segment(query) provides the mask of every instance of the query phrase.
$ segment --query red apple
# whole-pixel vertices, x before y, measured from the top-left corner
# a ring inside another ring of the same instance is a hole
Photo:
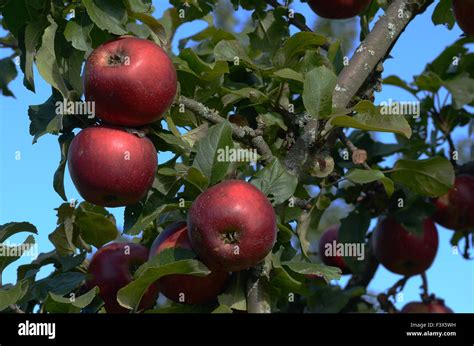
[[[104,301],[106,311],[110,313],[125,313],[129,311],[118,303],[117,298],[117,292],[122,288],[132,281],[134,270],[147,261],[149,253],[147,248],[141,245],[132,243],[112,243],[99,249],[93,256],[89,265],[88,271],[92,278],[86,282],[86,286],[88,290],[98,285],[100,291],[99,295]],[[140,310],[153,307],[158,296],[159,291],[157,283],[153,283],[148,289],[143,296],[139,306]]]
[[[428,303],[420,302],[411,302],[407,304],[402,308],[401,312],[404,313],[454,313],[449,307],[445,306],[443,301],[439,300],[434,300]]]
[[[438,246],[438,235],[436,227],[431,219],[425,219],[423,226],[423,235],[417,235],[410,233],[403,227],[392,217],[388,217],[381,222],[376,229],[372,237],[374,253],[377,260],[389,270],[398,274],[409,276],[420,274],[427,270],[433,262],[437,252]]]
[[[323,263],[327,265],[336,267],[340,268],[343,274],[350,274],[350,270],[344,261],[343,256],[338,255],[337,253],[333,253],[338,243],[338,239],[339,225],[333,225],[324,232],[319,241],[319,255]]]
[[[308,3],[314,12],[320,16],[324,18],[331,19],[347,19],[358,15],[364,11],[368,6],[371,2],[371,0],[308,0]]]
[[[211,269],[218,271],[238,271],[250,268],[263,260],[271,250],[276,239],[276,217],[271,204],[263,193],[253,185],[241,180],[227,180],[210,188],[197,197],[190,209],[188,215],[188,231],[191,244],[201,260]]]
[[[105,43],[94,50],[87,60],[85,70],[85,94],[86,100],[95,102],[95,109],[98,117],[106,122],[116,125],[135,127],[149,124],[160,119],[170,106],[175,96],[177,89],[177,74],[172,62],[164,50],[151,41],[139,38],[125,36]]]
[[[434,219],[437,223],[449,229],[458,230],[474,228],[474,176],[463,175],[456,178],[454,186],[447,194],[435,200],[435,205],[437,210],[435,214]]]
[[[203,304],[213,301],[223,290],[229,278],[229,273],[212,271],[208,276],[204,277],[176,274],[166,276],[159,279],[160,291],[168,298],[176,302],[191,304]],[[176,250],[181,249],[193,251],[188,236],[188,231],[186,222],[176,222],[167,227],[155,240],[150,251],[150,258],[168,249]]]
[[[97,126],[84,129],[74,138],[69,148],[68,161],[69,171],[73,182],[81,196],[86,200],[94,204],[109,207],[117,207],[136,203],[146,196],[153,183],[157,165],[157,153],[153,144],[148,138],[135,135],[119,128],[104,126]]]
[[[466,34],[470,36],[474,36],[474,24],[473,20],[474,14],[474,0],[453,0],[453,7],[455,16],[459,26]]]

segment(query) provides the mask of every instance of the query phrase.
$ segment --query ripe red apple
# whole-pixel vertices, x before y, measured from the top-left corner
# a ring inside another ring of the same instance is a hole
[[[472,19],[474,16],[474,0],[453,0],[453,7],[455,16],[459,26],[466,34],[470,36],[474,36],[474,23]]]
[[[436,227],[431,219],[426,219],[423,225],[424,233],[420,236],[410,233],[403,227],[392,217],[387,217],[377,227],[372,237],[374,253],[377,260],[389,270],[398,274],[409,276],[420,274],[427,270],[431,265],[436,255],[438,247],[438,235]]]
[[[271,250],[276,239],[276,217],[271,204],[263,193],[253,185],[241,180],[227,180],[210,188],[197,197],[190,209],[188,215],[188,231],[191,244],[201,260],[211,269],[218,271],[238,271],[250,268],[260,262]]]
[[[85,68],[85,94],[86,100],[95,102],[95,109],[98,117],[106,122],[116,125],[135,127],[149,124],[160,119],[172,103],[177,90],[177,78],[176,71],[172,62],[164,50],[154,43],[148,40],[128,36],[124,36],[105,43],[94,50],[87,60]]]
[[[168,298],[176,302],[191,304],[203,304],[213,301],[223,291],[224,287],[228,281],[229,273],[212,271],[208,276],[204,277],[176,274],[166,276],[159,279],[160,291]],[[150,251],[150,258],[168,249],[178,250],[183,249],[193,251],[188,236],[188,231],[186,222],[176,222],[167,227],[155,240]]]
[[[110,313],[125,313],[129,311],[118,303],[117,298],[117,292],[122,288],[132,281],[133,273],[137,268],[148,260],[149,253],[147,248],[141,245],[132,243],[112,243],[99,249],[93,256],[89,265],[88,271],[92,278],[86,282],[86,286],[88,290],[98,285],[100,292],[100,296],[104,301],[106,311]],[[153,306],[158,296],[159,290],[157,283],[153,283],[148,289],[143,296],[139,306],[139,310],[147,309]]]
[[[454,186],[447,194],[435,200],[435,205],[437,210],[434,217],[435,222],[447,228],[455,230],[460,230],[470,228],[474,228],[474,176],[463,175],[456,178]]]
[[[142,138],[119,128],[104,126],[96,126],[82,130],[73,140],[69,148],[68,165],[72,180],[81,196],[90,203],[108,207],[117,207],[136,203],[146,196],[153,183],[157,165],[157,152],[151,141],[147,137]]]
[[[356,16],[364,11],[368,6],[371,2],[371,0],[308,0],[308,3],[314,12],[320,16],[324,18],[331,19],[347,19]]]
[[[443,300],[434,300],[428,303],[422,302],[411,302],[407,304],[402,308],[401,312],[404,313],[455,313],[449,307],[445,306]]]
[[[336,250],[336,246],[338,242],[339,225],[333,225],[326,230],[321,237],[319,241],[319,255],[323,263],[327,265],[336,267],[340,268],[343,274],[350,274],[350,270],[344,261],[343,256],[333,253],[334,250]]]

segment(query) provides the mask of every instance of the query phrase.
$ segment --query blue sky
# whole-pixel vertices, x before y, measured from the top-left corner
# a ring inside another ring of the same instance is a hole
[[[43,103],[50,95],[50,89],[35,70],[36,95],[29,91],[22,85],[22,73],[10,86],[17,99],[0,96],[0,224],[15,221],[29,221],[38,227],[39,234],[36,238],[41,253],[54,249],[46,236],[55,229],[56,218],[54,209],[63,202],[52,188],[52,178],[60,159],[57,141],[57,137],[48,135],[43,137],[34,145],[28,132],[29,124],[27,113],[28,105]],[[394,58],[386,61],[384,77],[395,74],[409,81],[424,69],[426,63],[431,61],[449,45],[457,39],[461,33],[457,26],[452,32],[443,27],[434,27],[430,21],[432,9],[412,23],[391,54]],[[460,255],[454,255],[449,242],[452,232],[438,226],[440,238],[440,248],[435,262],[427,274],[429,282],[430,290],[446,300],[446,304],[456,312],[474,312],[474,300],[473,283],[474,271],[473,262],[464,260]],[[384,291],[400,278],[381,267],[369,287],[369,291],[374,292]],[[179,40],[205,28],[206,24],[200,20],[182,26],[178,31],[173,46],[175,51]],[[404,291],[404,300],[396,305],[400,307],[410,300],[419,300],[419,287],[422,281],[418,278],[413,278],[408,283]],[[396,88],[386,87],[377,97],[377,102],[389,99],[411,100],[408,94]],[[17,265],[30,262],[31,258],[24,258],[7,268],[3,278],[4,283],[15,282]],[[292,6],[296,11],[305,15],[310,25],[317,18],[306,5],[298,1]],[[65,177],[65,187],[68,198],[81,199],[66,172]],[[168,1],[155,0],[156,16],[160,17],[162,12],[169,7]],[[116,217],[119,225],[123,224],[123,208],[111,209]],[[455,140],[467,137],[466,131],[456,131]],[[25,235],[16,235],[11,241],[19,242],[24,241]],[[1,59],[11,53],[4,49],[0,51]],[[249,13],[238,11],[239,18],[249,17]],[[384,141],[390,141],[392,136],[381,136]],[[158,159],[163,163],[167,158],[162,154]],[[48,267],[42,273],[47,274]],[[16,160],[19,153],[20,159]]]

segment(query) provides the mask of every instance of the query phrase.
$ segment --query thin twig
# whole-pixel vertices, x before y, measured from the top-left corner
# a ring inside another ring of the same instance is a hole
[[[349,139],[345,134],[345,133],[341,131],[339,135],[339,138],[343,143],[351,152],[353,159],[353,163],[357,163],[354,158],[357,155],[362,152],[362,150],[356,147]],[[367,163],[365,160],[364,161],[360,163],[366,170],[371,170],[371,168]],[[365,150],[364,151],[366,154]]]
[[[253,129],[247,126],[242,127],[232,123],[229,123],[232,129],[232,133],[234,137],[240,140],[249,140],[252,146],[254,146],[262,157],[262,160],[267,163],[270,163],[274,157],[269,146],[263,138],[261,132],[263,131]],[[181,95],[177,103],[182,105],[195,114],[214,124],[218,124],[224,122],[226,119],[221,116],[216,110],[207,107],[199,102]]]

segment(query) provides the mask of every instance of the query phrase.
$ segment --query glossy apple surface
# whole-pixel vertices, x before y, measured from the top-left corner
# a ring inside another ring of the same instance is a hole
[[[148,260],[149,252],[147,248],[141,245],[132,243],[112,243],[99,249],[93,256],[89,265],[88,271],[91,277],[87,282],[86,287],[90,289],[97,285],[100,291],[99,295],[104,301],[106,311],[110,313],[126,313],[130,311],[122,306],[117,302],[117,292],[122,288],[132,281],[134,271],[141,265]],[[158,285],[154,283],[148,289],[143,296],[139,306],[139,310],[150,308],[155,304],[159,291]]]
[[[458,230],[474,228],[474,176],[464,175],[456,178],[454,186],[447,194],[435,200],[436,212],[434,216],[435,222],[447,228],[454,230]]]
[[[209,268],[220,271],[232,272],[247,269],[259,263],[271,251],[276,239],[276,217],[272,205],[264,194],[253,185],[241,180],[227,180],[212,187],[205,191],[193,202],[188,214],[188,232],[191,243],[198,256]]]
[[[453,0],[453,8],[456,19],[461,29],[469,36],[474,36],[474,20],[473,22],[474,14],[474,0]]]
[[[423,224],[423,235],[417,235],[410,233],[392,217],[387,217],[378,226],[374,232],[372,238],[374,253],[377,259],[384,267],[393,272],[401,275],[410,276],[420,274],[427,270],[433,262],[437,252],[438,246],[438,233],[434,222],[430,219],[426,219]]]
[[[164,50],[151,41],[139,38],[125,36],[105,43],[94,50],[87,60],[84,79],[86,100],[94,102],[96,115],[105,122],[115,125],[134,127],[146,125],[159,120],[171,105],[177,90],[177,74],[172,62]]]
[[[217,272],[213,271],[208,276],[204,277],[189,275],[174,274],[165,276],[159,279],[160,291],[168,298],[176,302],[191,304],[202,304],[210,302],[216,299],[218,295],[222,292],[229,278],[229,273],[225,272]],[[187,222],[178,222],[170,225],[155,239],[150,251],[150,258],[159,254],[166,250],[175,252],[182,250],[193,251],[188,237]]]
[[[308,3],[314,12],[320,16],[324,18],[331,19],[346,19],[357,16],[365,10],[371,2],[371,0],[309,0]]]
[[[106,126],[95,126],[83,130],[73,139],[69,148],[68,161],[68,167],[73,182],[81,196],[90,203],[107,207],[118,207],[136,203],[146,196],[153,183],[157,165],[157,153],[151,141],[145,137],[141,138],[122,129]]]
[[[401,312],[404,313],[455,313],[449,307],[445,306],[443,302],[435,300],[429,303],[419,302],[411,302],[407,304],[402,308]]]

